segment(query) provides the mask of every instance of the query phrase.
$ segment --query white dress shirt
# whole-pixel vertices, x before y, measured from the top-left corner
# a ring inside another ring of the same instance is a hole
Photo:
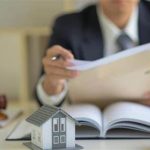
[[[98,7],[97,8],[97,13],[100,26],[101,26],[103,38],[104,40],[104,56],[108,56],[113,54],[117,52],[119,49],[119,48],[116,43],[116,40],[118,37],[122,32],[118,27],[105,16],[102,9]],[[64,87],[64,89],[60,94],[56,95],[47,95],[44,90],[42,86],[43,80],[44,80],[44,76],[42,76],[38,83],[37,87],[37,91],[38,97],[39,97],[42,104],[46,104],[55,105],[59,104],[63,100],[66,95],[68,91],[67,82],[65,82]],[[138,35],[138,8],[136,8],[133,12],[126,26],[123,31],[130,37],[135,44],[136,45],[137,45],[139,40]]]
[[[118,44],[117,46],[116,41],[119,36],[122,32],[122,30],[120,29],[104,15],[102,8],[97,7],[97,11],[98,17],[102,31],[102,33],[104,41],[104,56],[108,56],[113,54],[117,52],[119,49]],[[138,8],[136,8],[133,12],[130,18],[129,19],[128,24],[126,26],[123,31],[128,35],[135,44],[136,45],[137,45],[139,40],[138,37]]]

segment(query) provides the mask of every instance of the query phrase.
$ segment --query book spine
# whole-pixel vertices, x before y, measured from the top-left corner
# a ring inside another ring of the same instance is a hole
[[[102,126],[101,130],[100,135],[101,138],[105,138],[106,137],[106,133],[104,123],[104,117],[102,115]]]

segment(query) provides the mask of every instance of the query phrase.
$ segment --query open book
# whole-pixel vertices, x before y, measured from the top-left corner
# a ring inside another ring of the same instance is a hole
[[[117,53],[110,56],[93,61],[88,61],[74,60],[72,63],[75,65],[67,69],[77,70],[81,71],[79,77],[69,80],[69,95],[70,99],[74,102],[92,102],[90,101],[96,102],[100,100],[100,104],[101,106],[105,103],[109,104],[109,100],[114,101],[123,100],[127,99],[128,100],[141,99],[144,93],[150,90],[150,44],[144,44],[146,45],[139,46],[123,51]]]
[[[81,126],[76,127],[76,138],[82,139],[89,138],[150,138],[150,107],[139,104],[130,102],[117,102],[106,107],[103,111],[98,108],[97,106],[89,104],[73,105],[65,106],[64,109],[67,112],[81,123]],[[7,138],[7,140],[13,140],[30,139],[30,135],[31,129],[28,123],[24,121],[20,124],[19,124]]]
[[[77,137],[80,138],[150,138],[150,107],[135,103],[129,102],[117,102],[106,107],[103,111],[99,109],[100,108],[90,104],[84,105],[86,104],[80,105],[75,105],[71,107],[67,107],[66,110],[71,115],[75,117],[82,125],[78,127],[77,128]]]

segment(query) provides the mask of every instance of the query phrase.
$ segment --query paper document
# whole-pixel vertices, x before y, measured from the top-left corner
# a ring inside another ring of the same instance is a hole
[[[150,91],[150,44],[145,44],[145,45],[134,47],[136,48],[129,49],[107,57],[97,60],[89,62],[90,61],[83,61],[73,60],[74,66],[68,68],[74,70],[80,70],[80,75],[76,78],[69,80],[69,95],[70,99],[74,102],[94,102],[98,103],[102,106],[113,100],[115,101],[120,100],[134,100],[141,99],[144,93]]]
[[[17,124],[17,125],[11,132],[7,137],[6,140],[30,140],[31,138],[31,134],[30,136],[31,132],[31,128],[29,124],[30,123],[28,123],[24,120],[22,120],[22,121]]]
[[[73,65],[72,67],[68,67],[68,69],[74,70],[78,70],[81,71],[91,69],[97,67],[103,66],[104,65],[109,64],[122,59],[138,55],[144,53],[150,52],[150,44],[146,44],[144,45],[132,48],[128,50],[122,51],[110,56],[100,59],[93,61],[87,61],[77,60],[73,60]]]

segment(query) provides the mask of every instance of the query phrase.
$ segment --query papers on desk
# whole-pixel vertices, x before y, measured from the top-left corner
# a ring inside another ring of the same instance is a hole
[[[24,120],[22,120],[22,121],[17,124],[17,125],[11,132],[6,139],[7,140],[30,140],[31,138],[31,128],[28,123]]]
[[[144,93],[150,90],[150,44],[147,44],[140,46],[120,52],[110,56],[97,60],[89,62],[87,61],[79,61],[77,60],[73,61],[74,66],[68,68],[68,69],[81,71],[79,77],[69,80],[69,95],[70,99],[74,102],[90,102],[92,101],[98,103],[102,106],[104,103],[109,103],[113,100],[115,101],[120,100],[141,99]]]
[[[81,126],[77,126],[76,131],[76,138],[80,139],[93,138],[93,139],[98,138],[98,139],[105,138],[114,138],[112,139],[121,138],[150,138],[150,110],[148,106],[146,106],[139,104],[128,102],[117,102],[119,103],[115,103],[108,106],[103,110],[94,105],[89,104],[85,104],[64,106],[63,109],[69,114],[73,117],[80,122]],[[16,126],[7,138],[7,140],[30,140],[31,138],[31,130],[32,126],[24,120]]]
[[[8,116],[8,119],[4,120],[5,121],[0,121],[0,128],[4,127],[10,123],[20,115],[23,113],[21,109],[18,109],[14,108],[16,109],[10,108],[9,109],[1,111],[2,112]]]

